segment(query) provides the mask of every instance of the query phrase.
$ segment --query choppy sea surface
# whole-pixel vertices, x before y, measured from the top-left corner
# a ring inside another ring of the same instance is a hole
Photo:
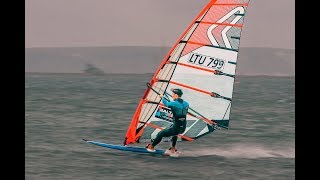
[[[25,178],[30,180],[55,179],[63,180],[80,179],[86,180],[93,179],[133,180],[144,179],[200,179],[243,180],[270,179],[274,180],[295,179],[295,77],[284,77],[240,76],[236,77],[230,119],[230,130],[221,129],[193,142],[178,142],[177,148],[184,153],[178,158],[156,156],[112,150],[86,143],[81,139],[84,138],[114,144],[122,144],[127,129],[137,105],[145,90],[145,85],[151,78],[152,74],[110,74],[103,76],[91,76],[76,74],[26,74],[25,83]],[[170,144],[164,143],[159,143],[158,148],[167,148]]]

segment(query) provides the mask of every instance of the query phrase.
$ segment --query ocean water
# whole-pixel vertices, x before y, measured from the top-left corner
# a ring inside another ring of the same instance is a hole
[[[140,179],[198,179],[245,180],[268,179],[276,180],[295,179],[295,77],[266,77],[242,76],[236,77],[230,121],[230,129],[226,130],[222,129],[208,135],[193,142],[178,142],[177,148],[184,153],[178,158],[155,156],[107,149],[84,142],[82,138],[115,144],[122,144],[129,123],[148,82],[152,76],[151,74],[125,74],[98,76],[88,76],[76,74],[26,74],[25,83],[25,178],[30,180],[65,179],[63,180],[80,179],[84,180],[99,179],[129,180]],[[169,143],[159,143],[158,148],[169,148]]]

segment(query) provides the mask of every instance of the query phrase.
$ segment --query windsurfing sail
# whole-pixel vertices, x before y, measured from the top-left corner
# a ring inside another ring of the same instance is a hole
[[[162,61],[146,88],[145,92],[139,103],[128,128],[124,142],[124,145],[138,143],[143,140],[147,142],[155,138],[157,134],[161,130],[172,125],[172,112],[162,104],[159,94],[164,94],[167,99],[172,100],[170,88],[178,88],[182,89],[184,93],[182,99],[188,101],[190,105],[187,117],[187,127],[184,133],[180,134],[178,140],[188,141],[192,141],[215,131],[218,127],[228,129],[229,125],[234,81],[236,72],[237,59],[242,28],[244,23],[244,17],[250,0],[211,0],[200,12],[187,28]],[[169,140],[164,138],[163,141]]]

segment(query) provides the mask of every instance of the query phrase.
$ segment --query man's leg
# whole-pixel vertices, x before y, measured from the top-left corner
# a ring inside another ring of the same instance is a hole
[[[169,128],[162,130],[158,133],[156,137],[152,143],[153,144],[148,144],[146,147],[148,151],[149,148],[149,151],[155,151],[154,148],[158,143],[160,143],[163,137],[167,137],[171,136],[174,131],[173,131],[172,127],[170,128]]]
[[[175,148],[177,140],[177,136],[178,135],[172,137],[172,147]]]
[[[175,133],[174,131],[174,136],[172,138],[172,147],[170,149],[173,154],[176,150],[175,146],[176,146],[177,139],[178,139],[177,135],[184,132],[186,128],[186,122],[183,127],[178,129]]]
[[[156,137],[152,143],[152,147],[154,147],[159,143],[160,143],[163,137],[168,137],[172,135],[173,131],[172,126],[171,128],[165,129],[159,132]]]

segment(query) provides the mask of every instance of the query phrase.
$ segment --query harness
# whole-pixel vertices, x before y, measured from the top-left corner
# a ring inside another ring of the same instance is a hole
[[[177,115],[175,113],[173,114],[174,120],[174,125],[173,125],[176,130],[181,133],[180,130],[183,131],[184,131],[185,128],[187,123],[186,121],[186,117],[188,110],[188,106],[184,107],[183,108],[181,114]],[[183,101],[184,100],[181,99],[177,100],[177,101],[183,105]],[[173,112],[175,112],[174,110]]]

